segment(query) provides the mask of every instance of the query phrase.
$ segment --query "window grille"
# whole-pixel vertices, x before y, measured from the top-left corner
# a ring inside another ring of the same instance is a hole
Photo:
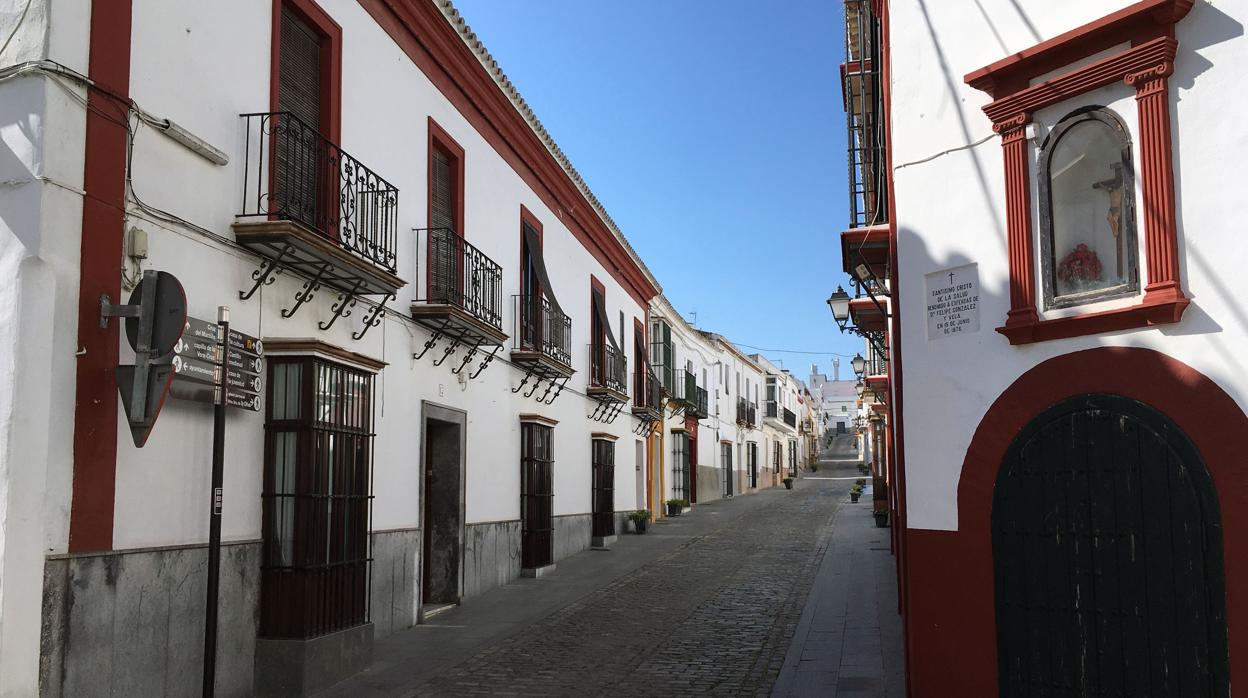
[[[356,369],[310,357],[275,357],[269,360],[263,501],[263,531],[261,635],[267,637],[315,637],[369,621],[369,581],[371,510],[371,474],[373,433],[372,374]]]

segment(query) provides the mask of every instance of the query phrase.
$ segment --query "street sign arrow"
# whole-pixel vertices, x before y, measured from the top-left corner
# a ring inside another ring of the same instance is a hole
[[[215,342],[217,338],[217,326],[215,323],[188,316],[184,324],[183,337],[193,337],[210,341]]]
[[[238,393],[231,390],[227,390],[226,397],[226,404],[233,407],[245,409],[257,412],[260,410],[260,395],[244,393]]]
[[[257,338],[234,330],[230,330],[228,338],[229,345],[232,351],[244,352],[256,356],[263,356],[263,341]]]
[[[262,372],[263,364],[263,359],[245,354],[233,351],[228,353],[227,367],[236,371],[240,371],[252,374],[258,374]]]
[[[171,362],[174,372],[182,377],[212,384],[217,383],[217,368],[214,364],[197,360],[189,357],[175,355]]]
[[[200,361],[212,363],[216,363],[216,346],[215,341],[189,336],[184,336],[174,345],[174,353],[179,356],[195,359]]]
[[[262,386],[262,382],[259,376],[256,376],[240,373],[232,369],[227,369],[226,376],[226,385],[233,391],[249,392],[254,394],[260,392]]]

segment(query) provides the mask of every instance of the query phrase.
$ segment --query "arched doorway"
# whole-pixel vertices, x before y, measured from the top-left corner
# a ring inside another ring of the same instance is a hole
[[[1139,401],[1117,395],[1097,394],[1068,398],[1030,420],[1004,453],[993,493],[991,520],[1000,696],[1081,695],[1229,696],[1229,680],[1221,521],[1216,491],[1203,458],[1185,434],[1166,416]]]

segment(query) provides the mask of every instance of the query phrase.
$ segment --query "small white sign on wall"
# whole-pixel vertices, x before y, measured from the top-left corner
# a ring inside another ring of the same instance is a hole
[[[970,264],[926,274],[925,279],[927,314],[927,335],[930,340],[978,332],[980,325],[979,297],[980,293],[977,264]]]

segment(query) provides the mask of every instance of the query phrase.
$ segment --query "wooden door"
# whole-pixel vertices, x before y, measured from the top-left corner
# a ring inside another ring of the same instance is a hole
[[[592,537],[604,537],[615,535],[614,508],[614,465],[615,443],[605,439],[594,439],[592,443]]]
[[[522,568],[537,568],[550,564],[552,560],[553,526],[553,487],[552,428],[541,424],[525,423],[522,427],[522,479],[521,483],[522,547]]]
[[[1046,411],[1021,432],[1008,451],[995,484],[992,520],[1000,694],[1004,696],[1229,696],[1228,662],[1220,514],[1213,484],[1197,450],[1167,417],[1140,403],[1118,396],[1092,395],[1069,400]]]

